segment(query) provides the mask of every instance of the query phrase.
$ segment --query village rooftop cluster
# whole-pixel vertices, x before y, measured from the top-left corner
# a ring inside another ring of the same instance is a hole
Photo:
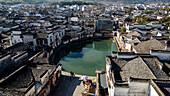
[[[113,42],[115,43],[117,51],[110,52],[112,53],[106,56],[106,69],[96,69],[96,85],[94,93],[97,96],[169,96],[170,94],[170,52],[170,4],[166,3],[130,4],[103,2],[101,4],[95,3],[91,3],[84,5],[61,5],[48,3],[36,4],[20,4],[6,5],[0,4],[0,96],[48,96],[55,90],[55,86],[59,83],[61,83],[62,64],[55,63],[55,55],[58,49],[65,45],[69,45],[75,42],[79,42],[83,40],[101,38],[113,38]]]

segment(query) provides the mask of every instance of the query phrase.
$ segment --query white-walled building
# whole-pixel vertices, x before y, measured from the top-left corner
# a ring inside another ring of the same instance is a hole
[[[22,37],[23,31],[12,31],[11,36],[11,40],[12,44],[16,44],[17,43],[23,42],[23,38]]]
[[[35,34],[31,33],[26,33],[24,34],[23,35],[23,43],[31,45],[29,46],[34,48],[32,49],[35,49],[37,45],[36,41]]]
[[[162,87],[168,88],[168,85],[166,85],[170,83],[170,81],[169,77],[162,69],[164,65],[160,62],[158,58],[150,56],[146,54],[141,55],[133,53],[123,52],[125,53],[116,52],[112,52],[112,56],[106,56],[106,77],[108,88],[108,90],[109,96],[154,96],[167,96],[169,91],[167,92],[165,92],[169,89],[163,89]]]
[[[151,23],[153,24],[149,26],[145,24],[138,24],[130,25],[127,23],[126,22],[125,27],[127,30],[128,31],[132,29],[138,28],[139,29],[146,30],[150,30],[155,28],[159,29],[163,29],[165,27],[161,24],[157,24]]]
[[[64,30],[59,28],[60,29],[55,28],[53,29],[52,29],[48,31],[37,33],[37,38],[36,42],[37,40],[37,45],[40,46],[46,45],[47,46],[53,47],[53,48],[57,46],[62,43],[62,39],[65,35],[65,31]]]

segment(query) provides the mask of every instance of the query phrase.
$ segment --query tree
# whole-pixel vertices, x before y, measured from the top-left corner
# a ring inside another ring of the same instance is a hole
[[[165,24],[165,27],[170,27],[170,17],[166,16],[168,17],[164,17],[160,19],[159,18],[159,23],[164,24]]]
[[[121,27],[121,32],[126,32],[126,28],[125,27]]]
[[[133,10],[132,8],[128,8],[127,10],[126,8],[127,13],[130,15]]]
[[[151,10],[152,11],[148,11],[145,13],[150,14],[154,13],[155,12]]]
[[[134,22],[145,23],[147,21],[152,21],[152,18],[142,15],[140,15],[135,17],[134,17],[132,21]]]

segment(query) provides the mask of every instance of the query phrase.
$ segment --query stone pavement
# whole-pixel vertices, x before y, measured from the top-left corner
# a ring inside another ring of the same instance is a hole
[[[79,78],[83,75],[77,75],[76,73],[75,77],[73,77],[70,81],[70,73],[62,71],[62,75],[59,82],[52,93],[51,94],[50,96],[82,96],[81,93],[84,89],[84,87],[81,79]],[[90,76],[88,76],[88,79],[92,79],[90,80],[96,79],[96,77]]]

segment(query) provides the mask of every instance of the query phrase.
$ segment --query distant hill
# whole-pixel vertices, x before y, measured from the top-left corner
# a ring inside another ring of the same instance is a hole
[[[37,3],[47,1],[45,0],[0,0],[0,3],[3,4],[11,4],[24,3]]]
[[[153,2],[163,3],[167,2],[170,3],[170,0],[87,0],[88,1],[96,1],[94,2],[103,1],[107,1],[111,2],[109,1],[114,2],[122,2],[135,3],[140,3]],[[48,1],[56,2],[57,1],[75,1],[73,0],[0,0],[0,3],[3,3],[1,2],[6,3],[14,3],[18,2],[23,3],[21,2],[26,3],[34,3]],[[83,0],[83,1],[87,1],[85,0]],[[80,1],[82,1],[80,0],[78,0]]]
[[[96,1],[107,1],[118,2],[122,2],[135,3],[140,3],[153,2],[159,2],[157,3],[161,2],[160,3],[170,2],[170,0],[94,0]],[[93,1],[93,0],[92,0],[92,1]]]
[[[170,0],[110,0],[114,2],[115,1],[130,2],[135,3],[140,3],[153,2],[159,2],[163,3],[166,2],[170,2]]]

